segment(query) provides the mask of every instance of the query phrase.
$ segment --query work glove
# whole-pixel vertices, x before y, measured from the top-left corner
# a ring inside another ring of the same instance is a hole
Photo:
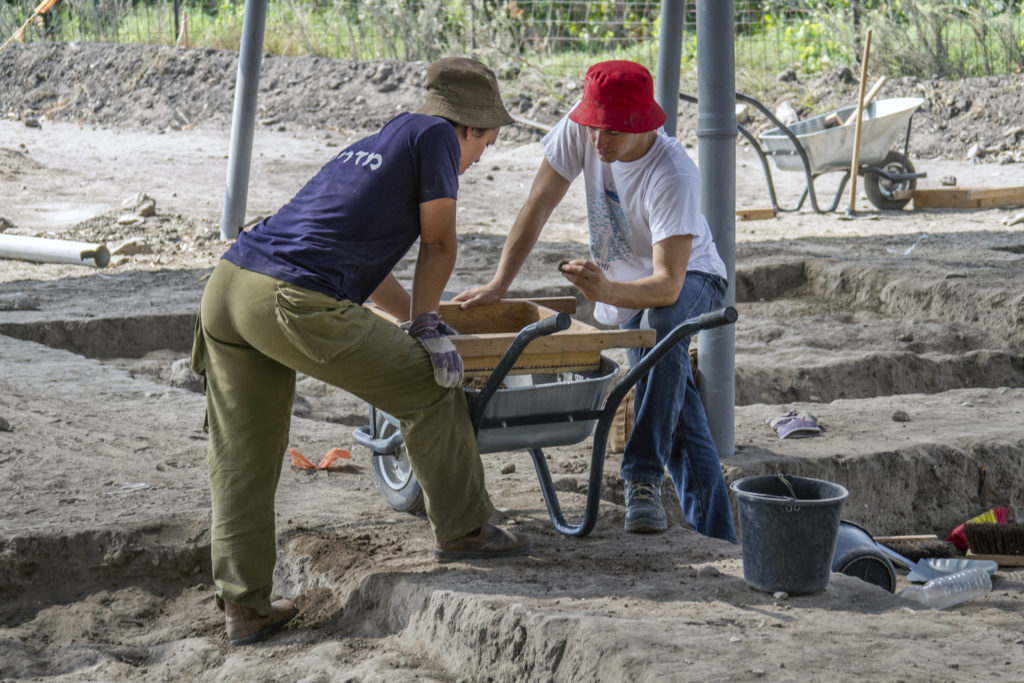
[[[441,328],[453,329],[441,322],[438,313],[432,311],[421,314],[414,319],[402,324],[401,327],[418,340],[428,353],[434,372],[435,383],[448,388],[460,386],[463,379],[463,362],[454,345]]]

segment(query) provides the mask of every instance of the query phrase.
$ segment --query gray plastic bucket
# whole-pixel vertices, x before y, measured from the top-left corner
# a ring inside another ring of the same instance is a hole
[[[826,481],[789,475],[760,475],[734,481],[730,487],[736,496],[740,529],[744,580],[751,588],[766,592],[784,591],[793,594],[815,593],[828,586],[843,504],[849,494],[845,487]]]
[[[896,574],[892,563],[878,547],[871,535],[861,527],[843,519],[839,526],[837,539],[832,562],[832,571],[855,577],[878,586],[890,592],[895,592]]]

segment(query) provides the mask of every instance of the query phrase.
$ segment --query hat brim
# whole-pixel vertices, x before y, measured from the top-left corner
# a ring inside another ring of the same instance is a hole
[[[665,124],[667,117],[663,109],[656,102],[652,102],[650,106],[640,109],[634,109],[627,112],[617,111],[610,111],[599,106],[586,106],[586,102],[581,102],[568,114],[571,120],[583,126],[626,133],[644,133],[656,130]]]
[[[499,110],[495,105],[484,105],[477,107],[465,105],[459,106],[454,106],[443,98],[433,93],[429,93],[426,97],[423,105],[418,113],[441,117],[465,126],[482,129],[491,129],[513,124],[514,120],[503,107]]]

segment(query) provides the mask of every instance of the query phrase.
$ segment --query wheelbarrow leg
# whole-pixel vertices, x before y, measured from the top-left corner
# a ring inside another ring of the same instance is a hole
[[[595,431],[585,507],[583,517],[579,524],[570,524],[565,520],[545,457],[540,448],[534,448],[529,451],[531,455],[551,521],[556,530],[565,535],[581,537],[590,533],[596,524],[601,492],[608,433],[618,405],[621,401],[621,396],[606,405],[599,420]]]

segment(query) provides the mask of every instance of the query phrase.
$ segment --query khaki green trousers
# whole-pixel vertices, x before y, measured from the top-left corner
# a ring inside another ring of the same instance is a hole
[[[423,490],[428,517],[437,541],[454,540],[484,523],[494,511],[485,488],[483,469],[463,390],[442,388],[434,382],[431,361],[422,346],[398,327],[357,304],[344,301],[241,268],[223,259],[215,268],[203,295],[192,356],[192,368],[207,379],[207,414],[210,436],[208,462],[212,504],[212,564],[219,605],[224,599],[268,615],[276,553],[274,499],[288,440],[297,371],[344,389],[398,418],[412,469]]]

